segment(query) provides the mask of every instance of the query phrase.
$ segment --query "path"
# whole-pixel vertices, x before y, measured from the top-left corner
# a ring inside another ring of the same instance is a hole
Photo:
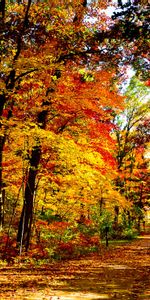
[[[150,236],[146,235],[131,243],[106,251],[101,255],[90,256],[83,259],[67,261],[48,266],[44,268],[33,269],[8,267],[0,269],[0,300],[4,300],[8,299],[13,300],[59,300],[85,300],[103,299],[118,300],[146,300],[150,299]]]

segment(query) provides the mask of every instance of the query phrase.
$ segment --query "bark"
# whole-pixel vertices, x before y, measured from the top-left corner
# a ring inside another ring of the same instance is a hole
[[[2,229],[4,224],[4,205],[5,195],[5,191],[3,188],[0,193],[0,229]]]
[[[2,229],[4,222],[4,200],[5,196],[3,188],[3,184],[2,171],[3,152],[3,150],[5,142],[6,137],[5,134],[0,136],[0,226]],[[5,94],[1,94],[0,97],[0,116],[2,116],[4,105],[6,100],[5,98]],[[0,121],[0,131],[2,127],[2,124]]]
[[[36,188],[36,178],[38,171],[41,155],[41,145],[39,140],[37,140],[37,144],[33,149],[31,154],[29,171],[28,176],[28,178],[25,186],[24,199],[23,207],[22,211],[18,228],[17,240],[17,244],[20,245],[20,255],[22,251],[22,247],[24,248],[26,252],[28,251],[30,242],[32,222],[33,221],[34,195]],[[48,111],[48,109],[44,109],[38,114],[37,119],[37,123],[39,127],[40,128],[45,129]]]
[[[2,167],[3,153],[3,149],[5,142],[5,136],[1,136],[0,139],[0,228],[2,228],[4,224],[4,208],[5,194],[3,188],[2,172]]]
[[[116,205],[114,209],[114,229],[117,229],[118,228],[118,224],[119,212],[119,206]]]
[[[99,211],[101,217],[102,215],[103,210],[104,200],[102,196],[101,196],[99,200]]]
[[[0,5],[0,11],[2,15],[2,21],[5,17],[5,3],[6,5],[5,0],[1,0]]]
[[[26,251],[28,251],[30,240],[31,232],[31,228],[33,216],[33,206],[35,187],[36,175],[37,175],[41,154],[41,147],[42,146],[38,145],[33,148],[30,161],[30,165],[28,178],[25,189],[24,202],[22,211],[19,224],[18,230],[17,241],[20,245],[20,247],[24,246]]]

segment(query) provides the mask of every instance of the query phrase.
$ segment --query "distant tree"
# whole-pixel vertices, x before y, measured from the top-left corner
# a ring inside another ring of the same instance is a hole
[[[146,154],[147,149],[149,140],[149,122],[148,118],[149,114],[148,88],[144,84],[139,82],[136,78],[133,78],[128,88],[126,95],[126,103],[127,103],[125,111],[121,115],[116,118],[116,123],[118,127],[116,130],[117,152],[117,157],[119,175],[117,181],[117,186],[121,193],[125,195],[129,202],[134,206],[137,213],[138,221],[140,228],[140,220],[142,217],[142,211],[144,207],[148,201],[148,187],[149,183],[148,168],[148,160]]]

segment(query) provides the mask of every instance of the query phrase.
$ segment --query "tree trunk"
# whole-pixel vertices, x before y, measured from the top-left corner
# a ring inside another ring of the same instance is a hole
[[[3,188],[0,192],[0,231],[3,227],[4,223],[4,205],[5,195],[5,191]]]
[[[5,142],[6,137],[5,134],[0,136],[0,228],[2,228],[4,223],[4,202],[5,194],[3,188],[3,181],[2,170],[3,172],[2,168],[3,154],[3,150]],[[2,116],[4,105],[6,100],[5,95],[6,94],[1,94],[0,97],[0,116]],[[2,124],[0,121],[0,129],[2,128]]]
[[[5,3],[6,5],[5,0],[1,0],[0,6],[0,10],[2,17],[2,21],[5,17]]]
[[[3,189],[2,174],[2,164],[3,148],[5,140],[5,139],[2,135],[0,138],[0,228],[2,229],[4,222],[4,198],[3,191],[2,187]]]
[[[115,205],[114,210],[114,229],[117,230],[118,226],[119,210],[119,206]]]
[[[24,196],[24,202],[22,211],[19,224],[18,230],[17,241],[20,245],[20,252],[22,251],[22,247],[24,247],[27,252],[28,250],[30,241],[31,229],[32,222],[33,216],[33,206],[35,187],[35,182],[41,155],[41,147],[42,146],[38,145],[33,148],[30,161],[30,165],[28,179],[26,183],[25,191]]]
[[[20,246],[20,255],[22,251],[23,246],[26,252],[27,252],[29,248],[31,233],[31,229],[33,217],[33,208],[34,196],[35,190],[36,176],[38,172],[38,169],[41,156],[41,147],[40,142],[38,139],[37,144],[33,149],[31,155],[30,164],[28,178],[26,183],[24,195],[24,200],[23,207],[19,223],[18,230],[17,238],[17,242]],[[38,114],[37,119],[37,124],[39,128],[44,129],[45,129],[48,112],[48,108],[44,109]],[[60,78],[61,74],[59,70],[56,70],[56,73],[57,79]],[[49,91],[47,89],[46,95],[48,96]],[[51,93],[53,93],[55,89],[51,89]],[[49,106],[50,103],[44,104],[44,101],[43,104]],[[30,2],[31,4],[31,0],[28,0],[28,4]]]
[[[35,188],[36,180],[36,176],[38,172],[38,169],[41,156],[41,145],[39,140],[37,140],[37,144],[32,150],[30,161],[30,164],[28,178],[25,187],[24,197],[24,201],[22,211],[18,228],[17,240],[17,244],[21,245],[20,246],[20,255],[22,251],[22,247],[23,247],[27,253],[29,246],[31,233],[31,229],[33,216],[33,207]],[[40,128],[45,129],[46,125],[46,120],[48,112],[48,110],[46,109],[40,112],[37,117],[37,123],[39,127]]]

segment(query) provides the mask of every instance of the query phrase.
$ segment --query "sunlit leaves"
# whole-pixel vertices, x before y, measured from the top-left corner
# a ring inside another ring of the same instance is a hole
[[[147,186],[149,185],[148,164],[149,166],[148,156],[149,126],[149,101],[148,88],[144,86],[141,82],[135,78],[133,78],[127,90],[126,108],[120,118],[117,122],[119,128],[116,130],[117,144],[118,151],[117,152],[117,157],[119,173],[120,180],[118,180],[118,187],[125,196],[128,201],[134,206],[142,210],[144,206],[148,204],[148,193]]]

